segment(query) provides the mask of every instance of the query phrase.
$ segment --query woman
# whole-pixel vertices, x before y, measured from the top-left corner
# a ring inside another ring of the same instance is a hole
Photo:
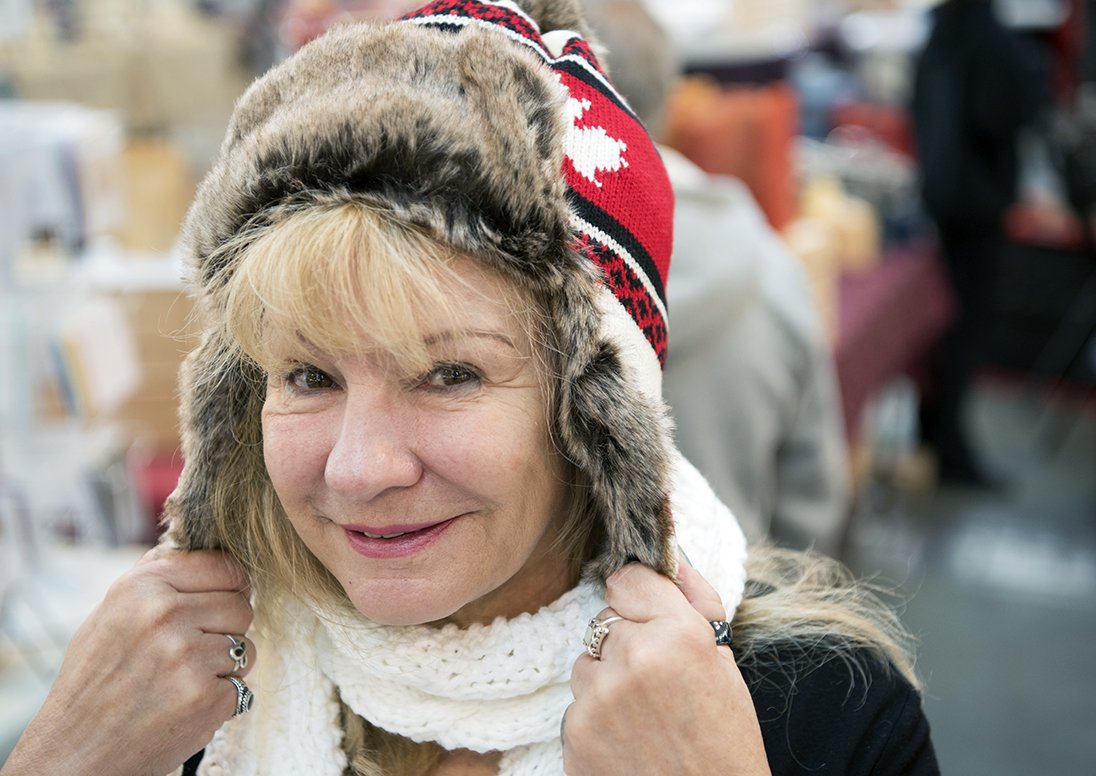
[[[742,531],[673,445],[658,390],[666,339],[662,282],[668,265],[672,211],[666,174],[645,132],[597,68],[583,19],[571,3],[437,2],[390,26],[341,28],[312,43],[259,81],[240,99],[218,162],[199,190],[183,233],[206,332],[183,372],[185,472],[168,505],[169,540],[119,583],[75,640],[55,689],[2,773],[11,776],[61,764],[65,773],[162,773],[180,766],[205,774],[782,773],[825,767],[832,772],[933,773],[932,748],[892,617],[805,557],[755,549],[748,566]]]

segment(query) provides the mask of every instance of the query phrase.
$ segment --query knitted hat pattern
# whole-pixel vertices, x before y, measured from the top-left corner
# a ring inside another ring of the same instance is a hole
[[[313,203],[370,202],[525,287],[542,305],[564,358],[553,420],[562,450],[586,476],[605,535],[586,576],[599,580],[632,559],[673,575],[677,556],[670,510],[672,440],[659,388],[667,346],[665,283],[672,241],[672,192],[658,152],[641,124],[599,67],[578,0],[524,0],[520,3],[479,0],[440,0],[392,23],[337,26],[258,79],[238,101],[217,161],[202,183],[184,224],[181,244],[205,328],[201,341],[185,362],[180,378],[183,475],[165,507],[170,539],[185,548],[220,546],[215,510],[227,508],[212,496],[213,482],[267,483],[261,452],[262,376],[222,338],[225,298],[220,279],[239,258],[222,248],[244,229],[261,228]]]
[[[511,5],[468,0],[440,0],[403,18],[439,29],[456,29],[469,24],[496,25],[543,59],[567,91],[563,171],[572,212],[570,220],[580,250],[601,269],[618,301],[628,311],[664,367],[667,344],[665,285],[671,254],[673,195],[662,162],[644,127],[602,71],[586,39],[563,29],[548,35],[560,53],[553,55],[532,20]]]

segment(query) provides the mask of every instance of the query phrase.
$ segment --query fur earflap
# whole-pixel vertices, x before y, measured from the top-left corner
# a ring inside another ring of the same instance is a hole
[[[671,575],[676,572],[676,552],[669,512],[669,429],[661,399],[636,378],[657,363],[654,342],[666,342],[659,294],[669,256],[652,258],[667,235],[657,229],[634,237],[599,199],[618,170],[640,187],[658,185],[666,173],[641,169],[658,155],[629,136],[627,142],[609,137],[622,161],[615,167],[579,168],[574,159],[575,104],[587,111],[596,97],[576,93],[578,78],[596,79],[604,105],[630,116],[577,38],[556,59],[540,39],[541,31],[563,30],[589,36],[577,0],[527,0],[524,14],[509,2],[437,2],[404,20],[378,26],[350,25],[333,29],[255,82],[239,101],[216,164],[201,185],[184,224],[183,241],[207,333],[188,359],[181,377],[184,472],[165,509],[172,539],[184,548],[216,547],[234,508],[212,483],[230,483],[236,498],[260,498],[266,487],[259,420],[265,382],[255,368],[232,355],[220,332],[224,313],[223,280],[237,258],[224,247],[244,230],[261,229],[292,209],[319,202],[364,201],[372,203],[517,281],[543,302],[565,358],[555,418],[564,452],[587,474],[604,526],[605,545],[588,572],[601,579],[629,560],[638,560]],[[643,345],[642,365],[606,326],[603,300],[608,291],[617,293],[612,306]],[[669,221],[671,208],[665,212],[635,214],[636,230]],[[590,197],[574,181],[581,172]],[[576,203],[581,203],[583,219],[576,221]]]

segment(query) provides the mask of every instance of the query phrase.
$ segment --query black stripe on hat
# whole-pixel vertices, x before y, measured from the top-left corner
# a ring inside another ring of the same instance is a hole
[[[610,214],[569,187],[567,191],[568,200],[573,210],[580,218],[598,229],[616,241],[629,255],[643,272],[662,304],[666,307],[666,296],[662,278],[645,247],[636,239],[632,233]],[[592,234],[590,239],[597,239]]]

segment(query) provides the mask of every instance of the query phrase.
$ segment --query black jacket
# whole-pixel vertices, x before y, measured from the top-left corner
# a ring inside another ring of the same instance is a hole
[[[752,694],[773,776],[811,775],[876,776],[938,776],[939,771],[919,693],[897,671],[869,655],[860,653],[852,663],[823,648],[807,652],[794,646],[775,647],[759,655],[756,660],[740,666]]]
[[[1020,40],[997,20],[990,0],[949,0],[933,11],[933,25],[928,41],[917,57],[911,106],[922,181],[922,194],[927,213],[942,227],[997,226],[1006,207],[1016,200],[1018,180],[1017,140],[1020,129],[1037,117],[1039,100],[1030,59]]]

